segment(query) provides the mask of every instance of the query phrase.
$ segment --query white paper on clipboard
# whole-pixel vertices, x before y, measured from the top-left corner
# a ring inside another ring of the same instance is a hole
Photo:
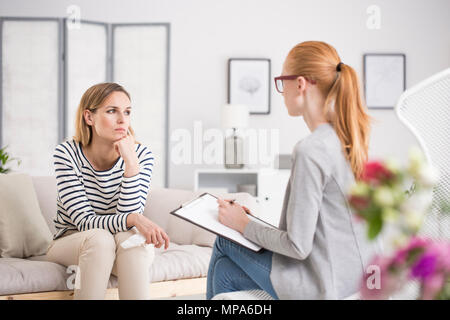
[[[217,198],[209,193],[205,193],[197,198],[183,205],[179,208],[171,212],[170,213],[207,230],[237,243],[256,252],[263,248],[262,247],[245,238],[241,233],[226,226],[219,222],[218,217],[218,207]],[[247,215],[250,219],[269,227],[275,228],[275,227],[251,215]]]

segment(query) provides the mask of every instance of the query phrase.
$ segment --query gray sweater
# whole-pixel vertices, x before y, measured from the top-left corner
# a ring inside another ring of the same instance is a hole
[[[295,145],[293,153],[293,164],[289,181],[286,190],[278,229],[269,228],[251,221],[244,230],[244,236],[250,240],[273,252],[272,268],[270,276],[274,289],[280,299],[341,299],[356,293],[359,289],[363,274],[372,257],[379,249],[378,244],[367,242],[365,225],[355,220],[346,198],[349,189],[355,182],[351,168],[344,156],[339,138],[331,125],[327,123],[320,125],[308,136]]]

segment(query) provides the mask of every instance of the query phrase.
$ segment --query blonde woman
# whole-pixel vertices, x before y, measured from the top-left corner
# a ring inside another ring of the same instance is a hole
[[[123,87],[115,83],[102,83],[90,87],[81,98],[76,117],[76,133],[72,140],[65,141],[57,146],[54,153],[54,162],[57,184],[57,213],[54,223],[57,231],[47,253],[49,260],[66,266],[77,265],[77,271],[74,299],[104,299],[111,272],[118,277],[119,299],[149,299],[149,271],[154,255],[153,248],[168,247],[170,239],[160,227],[142,215],[150,187],[154,161],[153,153],[146,147],[136,142],[131,124],[131,108],[130,95]],[[146,246],[124,249],[119,245],[133,234],[132,227],[136,228],[146,239]]]
[[[363,226],[355,221],[346,199],[348,190],[360,176],[368,155],[370,120],[362,99],[357,75],[352,67],[342,62],[335,49],[324,42],[308,41],[296,45],[289,53],[283,65],[282,75],[275,78],[276,90],[282,94],[289,115],[295,117],[302,116],[312,134],[295,144],[292,156],[293,163],[286,191],[278,229],[268,228],[249,220],[243,206],[219,199],[219,220],[224,224],[240,232],[247,238],[265,248],[262,253],[255,253],[220,237],[216,240],[208,272],[207,299],[223,292],[252,289],[263,289],[277,299],[341,299],[358,292],[360,281],[371,256],[378,251],[378,246],[367,243]]]

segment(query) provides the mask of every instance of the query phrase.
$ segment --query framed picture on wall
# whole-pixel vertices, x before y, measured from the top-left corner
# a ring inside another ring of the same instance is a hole
[[[406,59],[404,54],[380,54],[364,54],[364,88],[366,101],[368,108],[383,109],[389,109],[394,108],[400,96],[406,88],[406,66],[405,61]]]
[[[228,61],[228,104],[243,104],[248,106],[250,114],[270,114],[270,73],[271,75],[270,59],[234,58],[230,58]]]

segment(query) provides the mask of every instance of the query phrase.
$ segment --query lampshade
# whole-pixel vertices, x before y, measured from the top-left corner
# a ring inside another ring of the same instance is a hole
[[[248,126],[249,113],[247,105],[237,104],[232,105],[228,104],[222,107],[222,111],[221,118],[222,128],[244,128]]]

